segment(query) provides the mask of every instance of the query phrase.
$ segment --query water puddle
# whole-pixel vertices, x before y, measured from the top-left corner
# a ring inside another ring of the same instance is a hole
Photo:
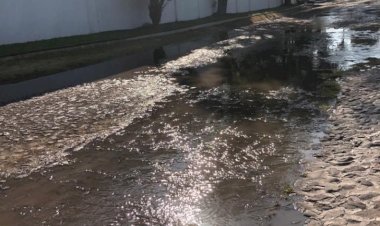
[[[167,97],[188,89],[174,82],[173,73],[184,73],[182,69],[190,66],[195,67],[201,67],[216,62],[230,50],[254,43],[248,36],[240,37],[236,31],[235,37],[208,47],[195,50],[187,55],[168,62],[157,68],[147,68],[143,70],[129,71],[115,75],[107,79],[50,93],[24,101],[9,104],[0,108],[0,124],[2,128],[0,139],[2,145],[0,149],[0,159],[4,164],[0,165],[1,176],[25,176],[32,172],[48,165],[66,163],[65,157],[70,149],[78,150],[86,144],[99,137],[105,137],[125,127],[135,119],[144,117],[159,102],[163,102]]]
[[[360,63],[370,57],[377,57],[377,49],[360,56],[354,53],[379,43],[351,41],[348,48],[338,49],[344,31],[332,27],[335,23],[331,16],[319,17],[312,25],[285,22],[237,29],[229,33],[229,39],[193,51],[187,55],[164,63],[158,68],[151,67],[117,75],[107,79],[51,93],[24,101],[0,107],[1,144],[0,151],[1,171],[4,179],[0,183],[0,225],[7,225],[262,225],[304,225],[304,217],[293,207],[292,185],[300,173],[299,161],[312,158],[313,153],[319,149],[319,141],[323,134],[324,109],[340,91],[335,80],[341,68],[350,67],[351,60]],[[155,56],[164,56],[168,50],[156,50]],[[81,152],[68,151],[79,147]],[[355,37],[362,33],[352,30]],[[346,54],[343,60],[338,54]]]
[[[328,15],[319,17],[314,22],[315,29],[321,30],[321,35],[327,37],[326,39],[318,37],[319,40],[316,45],[319,49],[315,50],[317,54],[326,56],[325,59],[334,62],[339,65],[340,69],[344,70],[348,70],[359,63],[368,63],[370,58],[380,58],[380,27],[377,21],[379,11],[373,11],[363,10],[359,12],[353,12],[353,9],[347,8],[342,9],[336,9]]]
[[[76,86],[82,84],[106,78],[110,76],[130,70],[142,67],[149,67],[158,65],[164,62],[172,60],[185,55],[189,53],[193,50],[228,38],[228,33],[224,31],[220,31],[219,33],[214,33],[201,37],[193,38],[188,41],[173,44],[157,48],[153,50],[148,50],[103,62],[51,75],[25,81],[17,83],[11,84],[0,85],[0,106],[14,102],[27,99],[50,92],[57,90]]]

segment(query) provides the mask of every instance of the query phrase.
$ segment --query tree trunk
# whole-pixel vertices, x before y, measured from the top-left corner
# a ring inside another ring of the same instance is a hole
[[[149,9],[149,15],[151,19],[152,23],[152,24],[156,26],[160,24],[162,13],[162,11],[164,6],[165,0],[150,0]]]
[[[285,5],[291,5],[291,3],[292,5],[291,0],[285,0]]]
[[[227,13],[227,6],[228,0],[218,0],[218,5],[217,14],[222,15]]]

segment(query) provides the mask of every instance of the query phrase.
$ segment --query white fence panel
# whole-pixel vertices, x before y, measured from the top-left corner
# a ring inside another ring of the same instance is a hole
[[[60,37],[78,35],[115,30],[135,28],[141,26],[149,21],[147,6],[149,0],[0,0],[0,31],[0,44],[18,43]]]
[[[128,29],[139,27],[146,23],[150,22],[149,15],[147,7],[149,0],[86,0],[95,5],[96,9],[96,14],[91,16],[92,20],[90,21],[96,20],[98,24],[98,32],[102,31],[106,31]]]
[[[79,34],[86,34],[91,32],[90,30],[87,12],[87,2],[82,0],[67,0],[63,1],[43,0],[0,0],[0,44],[24,42],[62,36],[69,36]]]
[[[255,8],[254,6],[255,10],[261,10],[269,8],[269,1],[271,0],[254,0]]]
[[[282,5],[283,3],[283,1],[281,0],[272,0],[274,1],[272,6],[271,4],[271,7],[278,7]]]
[[[213,0],[198,0],[199,10],[199,14],[200,18],[208,17],[209,16],[213,15],[213,14],[216,10],[217,5],[215,1]]]
[[[176,1],[177,9],[177,16],[178,21],[185,21],[197,19],[199,18],[199,10],[198,1],[196,0],[190,0],[192,1],[186,0],[174,0]]]
[[[161,23],[166,23],[175,22],[177,19],[176,5],[174,1],[175,0],[171,0],[170,2],[169,0],[165,7],[162,14]]]
[[[251,11],[255,11],[256,10],[255,7],[255,1],[257,0],[250,0],[250,9]]]
[[[239,12],[237,10],[237,1],[239,0],[228,0],[227,9],[227,13],[235,13]]]
[[[250,10],[250,0],[238,0],[237,3],[237,12],[241,13],[242,12],[249,12]]]
[[[150,22],[148,8],[149,0],[0,0],[0,45],[5,44],[17,43],[62,37],[116,30],[131,29],[139,27]],[[170,0],[166,6],[162,15],[162,23],[191,20],[211,16],[217,9],[217,0]],[[227,13],[246,12],[252,10],[259,10],[271,7],[278,7],[282,2],[282,0],[228,0]]]

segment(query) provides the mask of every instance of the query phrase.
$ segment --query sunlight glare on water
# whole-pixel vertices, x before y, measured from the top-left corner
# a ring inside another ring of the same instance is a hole
[[[2,128],[0,140],[3,145],[0,148],[0,159],[4,164],[0,165],[1,177],[16,176],[25,176],[43,167],[67,163],[67,150],[72,149],[78,150],[91,141],[97,138],[103,138],[127,126],[136,118],[141,118],[152,109],[154,105],[177,92],[182,92],[187,89],[177,85],[169,75],[189,66],[194,67],[199,67],[215,62],[225,54],[225,50],[239,48],[233,44],[246,39],[238,37],[201,49],[196,50],[184,57],[168,62],[158,69],[154,68],[139,72],[135,72],[137,77],[130,79],[122,79],[123,73],[112,79],[107,79],[46,94],[42,96],[0,107],[0,124]],[[30,155],[31,150],[34,154]]]
[[[336,96],[329,94],[326,84],[335,84],[333,79],[328,76],[341,66],[347,66],[340,54],[355,55],[355,63],[377,54],[377,48],[360,57],[356,51],[362,51],[364,47],[345,34],[347,30],[332,27],[333,19],[322,19],[322,29],[292,25],[288,22],[236,29],[228,34],[231,38],[207,47],[195,50],[186,56],[168,62],[157,68],[149,68],[139,71],[129,80],[122,73],[114,77],[51,93],[32,99],[0,107],[1,144],[0,151],[1,171],[6,180],[0,180],[0,224],[21,225],[163,225],[167,226],[252,225],[303,225],[303,216],[294,209],[291,197],[284,193],[299,175],[299,163],[303,154],[308,155],[319,148],[319,140],[324,134],[321,126],[322,106]],[[28,176],[16,180],[13,176]],[[73,153],[69,148],[82,150]],[[55,164],[63,165],[58,167],[46,167]]]

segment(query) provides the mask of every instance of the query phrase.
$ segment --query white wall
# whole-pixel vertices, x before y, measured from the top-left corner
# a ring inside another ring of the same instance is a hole
[[[240,12],[247,12],[251,11],[250,4],[250,0],[238,0],[237,3],[237,11]]]
[[[237,3],[238,5],[237,1],[239,0],[229,0],[227,6],[227,13],[235,13],[239,12],[237,10]]]
[[[59,37],[69,36],[115,30],[136,28],[150,21],[147,10],[148,0],[0,0],[0,44],[17,43]]]
[[[148,10],[149,0],[0,0],[0,45],[4,44],[17,43],[61,37],[94,33],[107,31],[129,29],[139,27],[150,22]],[[171,0],[166,6],[163,12],[162,19],[162,23],[191,20],[211,16],[216,10],[215,0]],[[229,0],[227,13],[245,12],[251,10],[256,10],[278,6],[282,0]]]
[[[227,12],[230,13],[241,13],[250,11],[254,11],[271,8],[280,6],[281,5],[283,0],[229,0],[228,3]]]
[[[50,0],[0,0],[0,44],[22,42],[62,36],[67,36],[91,32],[89,20],[87,13],[87,0],[66,0],[62,1]]]
[[[282,0],[270,0],[270,8],[278,7],[282,5],[283,4]]]
[[[176,3],[172,0],[168,2],[164,9],[162,14],[161,23],[167,23],[172,22],[177,20]]]
[[[90,15],[90,22],[97,24],[97,27],[95,24],[95,29],[97,32],[114,30],[129,29],[135,28],[150,22],[147,7],[149,0],[84,0],[95,10],[87,13]],[[65,0],[49,0],[52,1],[67,1]],[[82,0],[75,0],[78,1],[84,1]]]
[[[253,11],[254,11],[255,7],[254,9],[255,3],[257,0],[250,0],[250,10]]]
[[[214,4],[214,0],[198,0],[199,10],[199,17],[201,18],[213,15],[216,12],[217,8],[217,4]]]
[[[269,2],[271,0],[254,0],[254,3],[253,10],[259,10],[266,9],[270,7]]]
[[[199,10],[198,12],[199,6],[199,1],[197,0],[190,0],[192,1],[186,0],[176,0],[177,8],[177,17],[178,21],[182,21],[191,20],[199,18]]]

